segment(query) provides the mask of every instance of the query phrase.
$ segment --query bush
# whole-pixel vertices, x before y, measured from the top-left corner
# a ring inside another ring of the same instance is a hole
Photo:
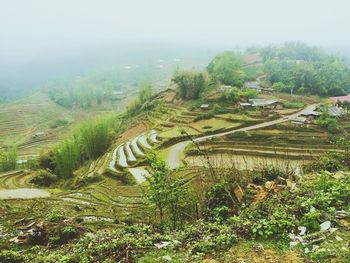
[[[280,168],[276,166],[272,165],[267,165],[263,167],[260,173],[262,178],[267,181],[272,181],[276,179],[278,177],[287,178],[289,174],[288,173],[287,171],[284,171]]]
[[[85,176],[79,180],[78,179],[77,186],[78,187],[82,187],[90,184],[99,182],[103,180],[103,177],[101,175],[94,173],[93,175],[89,176]]]
[[[57,181],[57,176],[54,174],[53,174],[46,170],[40,170],[36,172],[36,176],[31,180],[31,183],[33,183],[39,186],[47,187],[51,185]]]
[[[318,120],[318,124],[322,127],[327,129],[331,131],[335,131],[337,129],[338,125],[337,121],[336,119],[331,117],[327,114],[322,114]]]
[[[337,153],[327,153],[319,157],[319,159],[306,166],[306,170],[311,171],[322,171],[335,172],[343,168],[342,161],[341,163],[342,157],[342,156]]]
[[[226,183],[218,183],[214,185],[213,185],[209,192],[207,193],[206,198],[206,202],[207,216],[209,219],[214,221],[219,220],[219,221],[226,220],[229,216],[230,211],[233,204],[232,199],[233,201],[233,197],[230,191],[230,186]]]
[[[20,252],[17,252],[6,250],[2,251],[0,251],[0,262],[3,263],[20,263],[24,262],[24,258],[21,256]]]
[[[316,231],[320,230],[320,226],[321,214],[319,211],[313,211],[315,212],[310,212],[305,214],[301,219],[301,224],[306,227],[308,231]]]
[[[68,121],[59,119],[57,120],[53,121],[55,122],[49,127],[53,129],[61,126],[66,126],[64,125],[68,124]]]
[[[16,148],[12,148],[6,151],[1,151],[0,149],[0,171],[8,171],[13,170],[16,168],[17,160],[17,152]]]
[[[54,245],[61,245],[67,243],[73,239],[79,237],[79,232],[77,228],[75,226],[71,225],[59,225],[54,231],[54,233],[49,236],[49,242]]]
[[[287,108],[295,109],[304,107],[306,105],[302,102],[288,102],[283,105]]]
[[[51,211],[46,217],[48,221],[53,222],[58,222],[63,221],[66,217],[63,213],[62,211],[57,211],[53,210],[55,211]]]

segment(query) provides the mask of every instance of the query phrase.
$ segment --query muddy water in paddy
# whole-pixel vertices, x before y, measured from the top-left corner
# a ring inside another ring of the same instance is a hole
[[[210,163],[214,167],[232,167],[236,168],[240,170],[254,170],[258,169],[267,165],[273,165],[284,169],[288,167],[288,169],[293,170],[299,169],[299,167],[303,165],[308,163],[308,161],[302,160],[289,160],[276,158],[249,156],[240,155],[222,154],[214,154],[209,156]],[[185,158],[185,160],[189,166],[207,166],[207,159],[203,156],[190,156]]]
[[[50,195],[51,194],[47,191],[41,189],[31,188],[20,188],[16,189],[6,189],[0,190],[0,198],[1,200],[8,199],[25,199],[40,198],[49,197]]]

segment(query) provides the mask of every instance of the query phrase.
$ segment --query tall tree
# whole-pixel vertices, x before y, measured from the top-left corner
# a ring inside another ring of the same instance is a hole
[[[227,51],[217,55],[208,65],[207,69],[211,76],[214,81],[219,81],[226,85],[230,85],[240,87],[243,85],[245,78],[245,74],[241,67],[240,55],[236,53],[231,51]]]
[[[198,99],[205,88],[206,86],[206,80],[204,74],[200,72],[192,71],[176,71],[172,79],[172,81],[176,84],[181,98],[184,99]]]

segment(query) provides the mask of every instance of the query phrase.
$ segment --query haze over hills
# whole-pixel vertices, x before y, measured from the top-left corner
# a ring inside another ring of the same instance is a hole
[[[349,16],[350,4],[348,0],[247,0],[243,1],[221,0],[213,1],[191,0],[127,0],[12,0],[1,2],[0,14],[0,263],[104,263],[189,262],[198,263],[241,262],[349,263],[350,253],[350,52]]]

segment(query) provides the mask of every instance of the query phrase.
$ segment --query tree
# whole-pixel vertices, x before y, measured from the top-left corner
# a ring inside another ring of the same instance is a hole
[[[16,168],[17,156],[17,151],[15,147],[11,148],[6,151],[0,152],[0,171],[8,171],[13,170]]]
[[[219,81],[224,84],[239,87],[243,85],[245,78],[245,74],[241,67],[240,55],[236,53],[231,51],[227,51],[217,55],[209,64],[207,68],[208,71],[214,81]]]
[[[143,104],[151,99],[153,91],[153,88],[151,84],[149,83],[144,83],[141,88],[139,92],[139,96],[141,104]]]
[[[146,197],[149,202],[156,207],[159,213],[161,227],[163,227],[165,214],[167,210],[170,212],[174,230],[176,227],[176,223],[179,218],[181,204],[185,199],[187,193],[187,189],[185,185],[186,181],[183,179],[175,179],[170,177],[168,168],[165,162],[161,160],[158,156],[152,153],[153,154],[148,155],[147,158],[151,166],[150,177],[148,177],[149,187],[147,192]]]
[[[173,82],[177,85],[179,92],[181,98],[186,100],[191,99],[198,99],[204,90],[206,86],[206,80],[204,74],[200,72],[192,71],[176,71],[172,79]]]

